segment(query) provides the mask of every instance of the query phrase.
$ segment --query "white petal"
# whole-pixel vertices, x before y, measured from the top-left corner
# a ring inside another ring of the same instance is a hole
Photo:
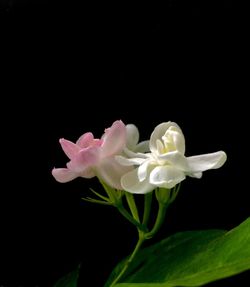
[[[149,140],[145,140],[147,141],[143,141],[141,142],[136,146],[134,151],[137,152],[143,153],[148,152],[150,151],[149,146]]]
[[[189,167],[188,164],[186,157],[184,155],[177,151],[172,151],[174,152],[169,152],[165,154],[160,155],[159,154],[157,158],[159,161],[166,162],[171,165],[183,171],[187,171]]]
[[[187,173],[185,174],[191,177],[200,179],[202,176],[202,172],[198,172],[196,173],[189,173],[191,174]]]
[[[147,158],[149,157],[145,154],[140,152],[135,152],[130,150],[126,148],[124,148],[123,152],[126,153],[124,154],[130,158]]]
[[[218,152],[200,155],[197,156],[187,157],[188,164],[189,166],[189,171],[187,172],[196,173],[197,173],[205,171],[211,169],[216,169],[221,167],[225,162],[227,158],[226,153],[222,151],[218,151]]]
[[[159,155],[164,153],[164,146],[161,140],[159,139],[157,139],[156,142],[157,150],[157,154],[159,154]]]
[[[144,161],[144,163],[139,166],[138,169],[138,177],[140,182],[144,181],[148,176],[148,170],[152,161],[150,160],[152,159],[147,159],[149,160]]]
[[[100,165],[96,167],[96,172],[98,177],[99,177],[107,184],[112,187],[120,190],[122,189],[121,182],[121,177],[132,169],[131,167],[126,166],[122,166],[113,158],[105,158],[107,159],[103,159]]]
[[[155,187],[154,185],[150,184],[148,179],[147,177],[144,181],[140,182],[138,178],[138,169],[134,169],[123,176],[121,180],[121,184],[124,190],[130,192],[130,193],[143,194],[151,192]]]
[[[185,175],[183,171],[177,169],[171,166],[166,166],[159,166],[153,169],[153,170],[150,175],[150,183],[159,187],[163,187],[168,189],[172,188],[177,184],[183,180],[185,179]]]
[[[116,161],[121,164],[121,165],[126,166],[141,165],[145,160],[146,159],[140,158],[128,158],[121,156],[115,156]]]
[[[180,128],[176,126],[171,126],[168,130],[166,134],[172,139],[174,145],[176,150],[177,150],[184,155],[185,151],[185,139],[183,134]],[[164,137],[163,135],[163,139],[164,141]]]
[[[172,122],[169,121],[169,122],[162,123],[160,124],[156,127],[151,135],[150,140],[150,145],[149,143],[150,150],[154,153],[158,152],[157,151],[157,139],[160,140],[162,140],[163,135],[165,134],[167,130],[170,126],[174,126],[180,129],[178,125],[176,123]]]
[[[138,128],[134,125],[132,124],[128,124],[127,126],[126,124],[127,140],[126,145],[129,149],[134,150],[139,140],[139,133]]]

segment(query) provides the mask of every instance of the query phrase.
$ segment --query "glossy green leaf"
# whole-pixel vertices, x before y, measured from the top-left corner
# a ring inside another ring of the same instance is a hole
[[[152,246],[146,248],[139,252],[134,262],[120,283],[115,284],[118,287],[154,287],[193,286],[201,286],[207,283],[220,279],[231,276],[250,269],[250,217],[247,220],[229,232],[218,230],[190,231],[178,233]],[[122,261],[114,270],[111,275],[105,286],[109,286],[121,267],[123,263]]]
[[[77,285],[79,273],[79,266],[77,269],[69,273],[57,281],[55,285],[52,287],[75,287],[79,286]]]

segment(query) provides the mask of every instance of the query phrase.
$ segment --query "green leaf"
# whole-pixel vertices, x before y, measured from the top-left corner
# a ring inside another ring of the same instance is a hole
[[[193,286],[201,286],[207,283],[220,279],[231,276],[250,269],[250,217],[247,220],[232,230],[228,232],[221,230],[190,231],[178,233],[154,245],[141,250],[124,277],[115,286],[126,287],[154,287]],[[122,267],[123,261],[115,268],[105,286],[109,286]]]
[[[79,273],[80,265],[77,269],[69,273],[57,281],[55,285],[52,287],[77,287],[77,285]]]

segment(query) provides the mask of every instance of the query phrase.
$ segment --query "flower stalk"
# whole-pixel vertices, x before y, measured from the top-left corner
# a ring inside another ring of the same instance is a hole
[[[134,195],[130,193],[126,192],[125,191],[125,196],[129,207],[132,214],[133,218],[139,222],[140,222],[140,220],[137,207],[134,199]]]
[[[140,249],[142,245],[145,240],[144,234],[143,232],[139,232],[139,238],[135,247],[132,253],[128,259],[124,264],[123,268],[111,284],[110,287],[115,286],[115,285],[123,276],[126,272],[132,262],[136,256]]]
[[[144,208],[143,219],[142,224],[143,224],[147,226],[150,216],[152,201],[153,196],[153,192],[145,194],[144,199]]]

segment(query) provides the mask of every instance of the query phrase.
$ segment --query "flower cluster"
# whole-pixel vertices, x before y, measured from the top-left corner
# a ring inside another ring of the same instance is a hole
[[[121,269],[115,276],[109,286],[115,286],[124,275],[138,252],[144,241],[153,238],[163,224],[168,207],[175,200],[180,188],[180,183],[188,176],[200,178],[203,171],[220,167],[226,162],[226,155],[224,151],[189,157],[185,157],[185,139],[179,126],[173,122],[162,123],[156,126],[148,141],[139,142],[139,132],[136,126],[132,124],[126,125],[121,121],[115,121],[111,127],[106,130],[100,139],[95,139],[92,133],[85,133],[75,143],[61,138],[60,143],[65,153],[70,159],[65,168],[53,168],[52,173],[56,180],[60,182],[67,182],[79,177],[88,178],[97,177],[105,190],[106,194],[99,193],[94,190],[89,189],[95,194],[95,198],[87,197],[82,199],[89,202],[113,206],[132,224],[138,229],[138,241],[134,250]],[[143,213],[139,211],[133,194],[144,194]],[[151,211],[152,201],[155,197],[158,203],[157,216]],[[123,205],[125,199],[127,204]]]
[[[103,136],[99,139],[95,139],[91,132],[83,134],[75,144],[65,139],[60,139],[60,143],[65,153],[70,160],[67,164],[65,168],[54,168],[52,173],[56,180],[60,182],[68,182],[78,177],[91,178],[96,176],[103,182],[109,186],[118,190],[124,190],[130,193],[145,194],[150,192],[157,188],[161,188],[170,189],[174,187],[188,176],[198,178],[202,177],[202,172],[207,170],[220,168],[226,161],[226,154],[222,151],[206,154],[188,157],[185,156],[185,138],[179,126],[173,122],[167,122],[159,124],[152,133],[148,141],[139,142],[139,132],[136,126],[131,124],[126,125],[121,121],[115,121],[111,127],[105,130]]]

